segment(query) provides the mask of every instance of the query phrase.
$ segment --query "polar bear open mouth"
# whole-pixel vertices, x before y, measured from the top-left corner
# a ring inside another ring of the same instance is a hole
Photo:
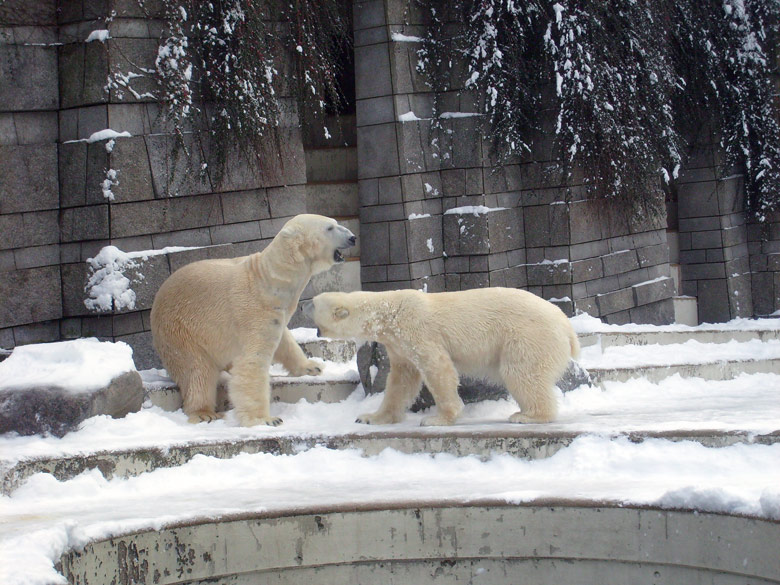
[[[336,249],[334,252],[333,256],[334,262],[339,263],[346,261],[343,255],[340,251],[341,250]]]

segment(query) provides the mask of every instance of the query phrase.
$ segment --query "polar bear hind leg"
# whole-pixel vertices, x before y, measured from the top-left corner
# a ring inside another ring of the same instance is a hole
[[[168,369],[174,379],[178,381],[183,403],[183,410],[188,416],[188,422],[195,424],[201,422],[210,422],[222,417],[216,413],[217,385],[219,374],[218,368],[206,357],[197,357],[189,364],[185,365],[175,364],[168,364]]]
[[[240,424],[246,427],[263,424],[273,426],[277,426],[283,422],[281,418],[271,416],[269,411],[270,397],[270,361],[261,356],[271,353],[251,352],[234,360],[231,369],[231,378],[228,384],[228,394]]]
[[[520,343],[507,343],[503,353],[500,368],[501,378],[507,390],[518,403],[522,410],[510,416],[509,421],[513,423],[546,423],[555,419],[558,408],[554,385],[560,374],[558,365],[550,362],[550,358],[522,359],[526,349]]]

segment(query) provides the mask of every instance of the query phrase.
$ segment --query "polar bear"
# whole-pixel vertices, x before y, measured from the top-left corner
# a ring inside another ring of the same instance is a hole
[[[426,384],[436,403],[438,413],[423,420],[422,425],[451,425],[463,410],[463,403],[457,393],[459,374],[503,384],[522,409],[509,418],[512,423],[539,423],[553,421],[557,413],[557,401],[553,386],[566,368],[570,359],[579,355],[579,342],[568,319],[557,306],[526,291],[506,288],[484,288],[457,292],[429,293],[413,290],[399,290],[382,292],[322,293],[304,305],[304,311],[312,317],[324,336],[377,341],[385,345],[390,361],[390,370],[383,400],[378,411],[360,416],[356,421],[371,424],[399,423],[420,391],[422,382]]]
[[[287,325],[311,276],[345,260],[340,250],[354,246],[356,239],[352,232],[332,219],[320,215],[304,214],[291,218],[263,251],[245,257],[197,261],[180,268],[163,283],[154,300],[151,312],[151,327],[154,345],[168,373],[177,383],[181,391],[184,410],[191,423],[216,419],[216,389],[220,373],[229,369],[228,395],[242,426],[261,424],[277,426],[282,419],[270,416],[269,368],[272,362],[280,362],[292,376],[322,373],[316,361],[308,359],[292,337]]]

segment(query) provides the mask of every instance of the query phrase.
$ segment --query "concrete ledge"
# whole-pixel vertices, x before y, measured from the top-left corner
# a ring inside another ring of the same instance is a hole
[[[594,384],[602,384],[607,381],[624,382],[633,378],[645,378],[651,382],[657,382],[673,375],[677,374],[684,378],[690,378],[694,377],[709,380],[731,380],[742,374],[771,373],[780,373],[780,359],[774,359],[748,360],[731,360],[700,364],[691,364],[618,368],[599,368],[589,367],[588,371]]]
[[[319,445],[332,449],[361,449],[366,456],[376,455],[388,447],[403,453],[447,453],[457,456],[475,455],[483,458],[498,452],[529,460],[543,459],[551,456],[569,445],[578,435],[572,432],[530,430],[523,427],[503,425],[495,430],[475,432],[472,428],[397,430],[375,430],[370,427],[364,432],[339,435],[280,435],[255,437],[235,440],[194,442],[186,444],[95,452],[91,454],[56,457],[45,457],[23,460],[0,472],[0,493],[8,495],[32,474],[49,473],[61,482],[70,479],[88,470],[97,469],[108,479],[115,477],[133,477],[159,468],[174,467],[184,464],[198,454],[224,459],[230,458],[242,453],[265,453],[293,455],[303,449]],[[746,432],[702,431],[633,432],[625,435],[634,443],[657,438],[673,441],[693,441],[708,447],[725,447],[736,444],[780,444],[780,431],[764,435],[756,435]]]
[[[82,550],[63,554],[59,568],[70,583],[93,584],[241,582],[305,583],[517,583],[521,570],[524,582],[587,585],[609,583],[676,583],[761,584],[778,583],[780,568],[775,544],[780,536],[780,523],[766,520],[687,511],[622,507],[620,503],[549,500],[513,505],[489,499],[468,504],[410,501],[388,504],[330,506],[322,509],[292,510],[196,521],[90,543]]]

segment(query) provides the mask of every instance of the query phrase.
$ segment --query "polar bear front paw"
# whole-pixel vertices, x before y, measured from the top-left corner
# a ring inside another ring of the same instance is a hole
[[[273,426],[275,427],[281,425],[284,421],[279,417],[254,417],[244,418],[240,419],[240,425],[246,427],[250,427],[262,425]]]
[[[323,364],[313,360],[309,360],[295,368],[293,368],[289,371],[290,375],[294,377],[307,375],[316,376],[322,374],[323,370]]]
[[[223,418],[223,414],[217,414],[214,410],[203,409],[192,412],[188,416],[188,422],[192,424],[197,424],[201,422],[211,422]]]
[[[421,422],[421,426],[447,426],[452,425],[454,421],[448,418],[438,415],[425,417]]]
[[[359,415],[355,422],[365,424],[377,425],[380,424],[390,424],[400,422],[404,416],[394,416],[391,414],[376,412],[374,413],[368,413]]]

